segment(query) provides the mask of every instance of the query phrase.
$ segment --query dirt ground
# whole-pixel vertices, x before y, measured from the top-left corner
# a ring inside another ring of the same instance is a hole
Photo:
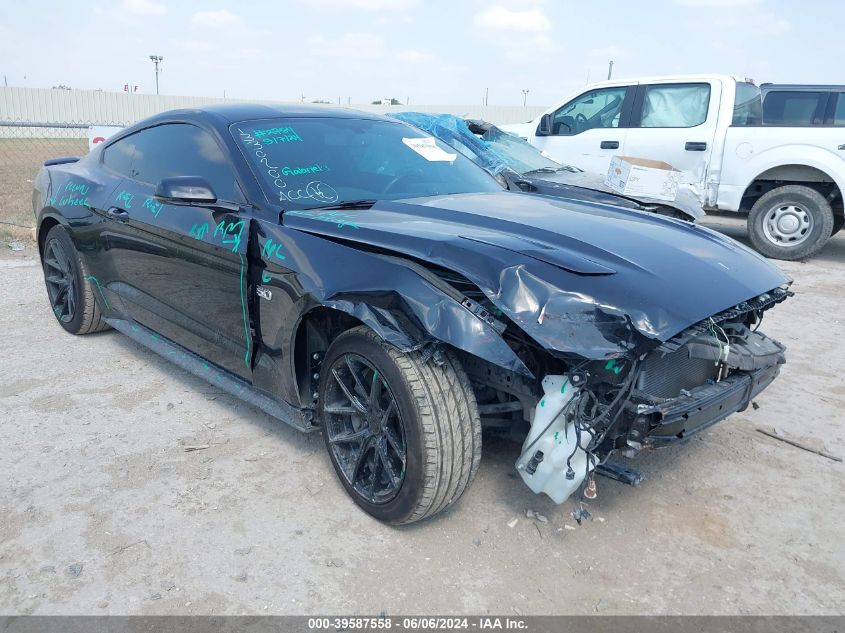
[[[570,518],[571,502],[560,506],[527,490],[512,468],[519,447],[503,440],[486,442],[479,476],[456,507],[426,522],[400,530],[379,524],[357,509],[337,482],[319,435],[305,436],[226,395],[113,332],[75,338],[63,332],[50,314],[35,252],[13,253],[0,244],[2,360],[0,364],[0,561],[0,612],[7,614],[310,614],[318,613],[687,614],[845,614],[845,465],[766,437],[756,427],[776,428],[790,437],[845,457],[845,324],[842,317],[845,234],[838,235],[819,256],[805,263],[779,263],[794,277],[797,296],[767,313],[763,330],[788,345],[788,362],[778,380],[757,399],[758,407],[733,416],[686,445],[643,455],[630,463],[648,477],[637,489],[599,478],[598,498],[588,505],[594,519],[579,526]],[[733,219],[712,218],[708,223],[744,240],[743,226]],[[527,509],[543,514],[548,523],[526,517]]]

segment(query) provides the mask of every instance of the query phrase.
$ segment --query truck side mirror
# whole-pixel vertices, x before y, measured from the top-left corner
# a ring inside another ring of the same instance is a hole
[[[541,116],[538,127],[536,131],[536,136],[548,136],[552,134],[552,114],[545,114]]]

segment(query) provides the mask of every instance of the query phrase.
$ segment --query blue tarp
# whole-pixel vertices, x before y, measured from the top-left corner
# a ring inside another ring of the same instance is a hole
[[[468,158],[494,175],[509,167],[509,161],[495,150],[486,142],[471,132],[463,119],[454,115],[442,114],[430,114],[415,112],[403,112],[390,115],[391,117],[412,125],[449,144]]]

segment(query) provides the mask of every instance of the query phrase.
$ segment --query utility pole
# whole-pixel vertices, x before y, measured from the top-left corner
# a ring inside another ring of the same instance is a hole
[[[527,94],[531,91],[528,89],[523,89],[522,92],[524,96],[523,105],[525,107],[527,103]]]
[[[149,58],[154,63],[155,67],[155,74],[156,94],[159,95],[159,65],[163,60],[163,56],[157,55],[150,55]]]
[[[489,87],[487,88],[485,88],[485,94],[484,101],[484,105],[487,106],[489,102],[488,103],[489,95]]]
[[[613,60],[610,60],[609,63],[607,79],[609,80],[611,79],[614,62]]]

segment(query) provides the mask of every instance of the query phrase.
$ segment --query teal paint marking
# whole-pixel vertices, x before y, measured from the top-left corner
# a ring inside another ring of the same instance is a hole
[[[238,252],[240,246],[242,233],[245,225],[244,221],[240,220],[236,222],[227,222],[223,220],[217,224],[213,236],[216,237],[219,233],[222,237],[221,243],[224,245],[232,245],[231,252]]]
[[[197,240],[202,240],[209,230],[209,227],[207,223],[202,223],[204,224],[198,226],[197,224],[192,225],[189,234]]]
[[[284,176],[293,176],[313,174],[330,171],[330,168],[326,165],[321,165],[316,163],[308,166],[294,167],[286,166],[281,169],[281,174]]]
[[[620,366],[616,365],[616,359],[611,359],[607,361],[607,362],[604,368],[606,370],[612,370],[617,376],[621,370]]]
[[[102,288],[97,278],[92,275],[86,276],[86,280],[90,280],[94,282],[98,289],[102,299],[105,305],[106,309],[110,309],[110,306],[105,296]]]
[[[127,191],[123,190],[115,197],[116,201],[121,203],[125,209],[130,209],[131,205],[134,195]]]
[[[251,339],[248,321],[244,287],[245,289],[245,265],[243,255],[239,254],[240,264],[240,295],[242,307],[243,322],[247,347],[245,357],[245,365],[248,370],[250,367],[250,363]]]
[[[79,183],[67,183],[64,185],[64,189],[68,194],[77,193],[83,196],[87,195],[89,193],[89,189],[88,185],[83,184]]]
[[[357,214],[337,211],[323,211],[297,210],[287,210],[285,214],[336,223],[338,228],[343,228],[347,226],[357,229],[360,227],[354,222],[357,220]]]
[[[285,256],[281,252],[281,245],[273,241],[272,238],[268,238],[263,246],[261,253],[262,257],[270,258],[275,257],[280,260],[284,260]]]
[[[157,201],[151,197],[147,197],[142,205],[149,210],[157,220],[159,214],[163,208],[163,203]]]
[[[262,273],[262,277],[261,279],[262,283],[268,283],[271,281],[271,277],[265,273]]]

